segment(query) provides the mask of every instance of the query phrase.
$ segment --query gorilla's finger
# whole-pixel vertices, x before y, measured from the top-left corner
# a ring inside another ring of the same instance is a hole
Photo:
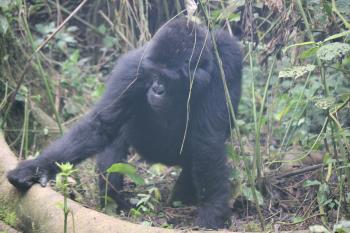
[[[44,174],[40,177],[39,182],[42,187],[46,187],[46,186],[48,182],[48,175],[46,174]]]

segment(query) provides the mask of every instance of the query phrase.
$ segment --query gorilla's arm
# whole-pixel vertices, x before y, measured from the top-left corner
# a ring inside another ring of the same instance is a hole
[[[118,133],[122,125],[125,124],[133,110],[137,97],[143,93],[140,89],[145,88],[142,79],[137,77],[139,64],[143,53],[143,48],[131,52],[120,58],[116,67],[106,85],[106,90],[100,101],[96,104],[92,111],[88,114],[59,139],[46,148],[36,159],[24,161],[19,164],[17,168],[8,173],[8,178],[11,183],[17,187],[23,189],[27,189],[33,184],[38,182],[45,186],[48,179],[57,173],[57,168],[56,163],[68,162],[76,164],[90,156],[101,151],[112,142]]]
[[[197,192],[200,208],[198,212],[197,225],[217,229],[224,226],[224,221],[230,213],[230,209],[227,204],[229,200],[231,192],[231,187],[229,181],[229,170],[227,164],[227,160],[225,142],[229,133],[230,119],[227,106],[227,101],[222,93],[224,92],[222,80],[219,75],[220,71],[216,71],[217,76],[212,78],[212,82],[207,90],[206,94],[199,105],[191,111],[196,115],[191,118],[197,120],[192,123],[189,139],[189,149],[193,159],[193,177]],[[232,104],[236,108],[240,99],[241,85],[241,71],[242,67],[241,60],[241,51],[234,39],[229,36],[227,32],[223,31],[218,31],[215,35],[220,57],[223,63],[226,82],[229,88]]]

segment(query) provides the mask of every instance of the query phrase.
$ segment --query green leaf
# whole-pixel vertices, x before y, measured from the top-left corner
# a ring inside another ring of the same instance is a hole
[[[317,52],[317,56],[322,60],[327,61],[331,61],[337,58],[342,58],[350,53],[350,45],[345,43],[336,42],[334,43],[330,43],[320,47],[318,51]]]
[[[116,163],[107,169],[107,173],[112,173],[116,172],[126,174],[136,174],[136,168],[129,164],[123,163]]]
[[[304,221],[305,219],[301,216],[297,216],[293,218],[293,223],[300,223]]]
[[[95,86],[94,90],[91,95],[93,96],[91,97],[97,98],[101,97],[104,92],[105,88],[105,84],[103,83],[97,83]]]
[[[341,33],[335,34],[325,39],[323,42],[328,42],[328,41],[336,39],[342,37],[346,36],[350,34],[350,30],[342,32]]]
[[[241,15],[238,13],[231,13],[229,17],[228,18],[229,21],[232,22],[239,22],[240,18],[241,20]]]
[[[158,163],[154,164],[150,167],[150,169],[149,170],[154,174],[158,176],[163,175],[166,170],[166,166],[162,164]]]
[[[316,100],[315,105],[317,107],[320,109],[326,110],[331,108],[335,103],[335,98],[333,97],[326,97],[324,98],[320,98]]]
[[[295,78],[295,79],[300,77],[309,72],[313,71],[315,68],[315,66],[313,65],[307,64],[309,65],[301,66],[296,66],[280,71],[279,76],[279,78]]]
[[[56,164],[59,168],[60,169],[60,173],[58,174],[62,174],[60,175],[67,177],[69,176],[77,170],[74,169],[74,165],[69,163],[70,162],[62,163],[57,163],[56,161]]]
[[[104,37],[103,40],[103,45],[108,48],[113,48],[114,45],[117,44],[117,39],[115,37],[109,36],[108,35]]]
[[[249,187],[244,186],[242,192],[243,196],[248,200],[254,203],[255,203],[254,197],[252,191],[253,190]],[[260,192],[254,188],[255,192],[257,196],[257,200],[259,205],[263,205],[264,203],[263,198]]]
[[[7,31],[9,27],[9,25],[8,21],[6,17],[2,15],[0,15],[0,32],[1,34],[5,34]]]
[[[138,175],[137,175],[136,171],[137,172],[136,168],[129,164],[123,163],[116,163],[107,169],[107,173],[120,173],[126,175],[134,182],[138,185],[141,185],[145,183],[144,179]]]
[[[219,16],[220,16],[221,12],[220,10],[213,10],[211,13],[211,18],[215,20],[218,20]]]
[[[98,27],[98,31],[103,34],[105,34],[107,31],[107,29],[105,25],[103,24],[102,24]]]
[[[324,183],[319,186],[319,189],[317,193],[317,198],[319,203],[323,205],[327,204],[329,192],[330,192],[329,186],[325,183]]]
[[[317,180],[306,180],[304,183],[303,187],[304,185],[304,187],[317,186],[321,185],[321,182]]]
[[[304,42],[291,45],[290,45],[283,49],[283,52],[285,52],[289,49],[295,47],[309,45],[313,45],[318,43],[313,41],[307,41],[309,42]]]
[[[305,59],[310,57],[315,56],[319,48],[320,47],[313,47],[309,49],[308,49],[301,54],[300,57],[301,59]]]

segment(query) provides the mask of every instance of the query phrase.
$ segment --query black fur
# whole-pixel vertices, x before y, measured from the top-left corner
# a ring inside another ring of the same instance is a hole
[[[197,222],[199,226],[209,228],[222,228],[230,213],[228,202],[230,197],[229,172],[226,162],[225,144],[230,128],[230,121],[222,81],[207,28],[182,18],[171,21],[160,29],[149,43],[142,47],[128,53],[120,58],[106,85],[106,90],[102,98],[90,112],[66,134],[43,151],[41,155],[35,159],[21,162],[16,169],[8,173],[8,180],[18,188],[26,190],[34,183],[44,183],[58,171],[55,162],[69,162],[75,164],[94,154],[98,154],[97,161],[102,173],[113,163],[124,161],[130,145],[148,161],[181,166],[182,172],[174,187],[173,199],[189,204],[195,203],[199,205]],[[216,40],[232,102],[236,110],[241,94],[241,81],[242,57],[240,47],[226,31],[220,30],[215,33]],[[114,173],[109,179],[114,188],[109,188],[108,195],[119,201],[117,190],[122,187],[122,177]],[[186,125],[187,102],[190,88],[190,77],[194,79],[190,96],[188,128],[181,155],[180,150],[184,136]],[[104,179],[100,178],[100,185],[103,193],[104,187]]]

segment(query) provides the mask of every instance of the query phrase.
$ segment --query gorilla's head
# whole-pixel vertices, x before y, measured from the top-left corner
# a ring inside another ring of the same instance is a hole
[[[208,30],[204,27],[196,23],[189,21],[185,18],[180,18],[169,22],[159,29],[146,48],[142,64],[144,75],[151,81],[147,93],[147,100],[153,110],[158,113],[166,112],[171,109],[184,107],[189,93],[191,80],[194,82],[191,90],[191,98],[195,98],[196,94],[205,88],[210,81],[214,67],[212,47]]]

